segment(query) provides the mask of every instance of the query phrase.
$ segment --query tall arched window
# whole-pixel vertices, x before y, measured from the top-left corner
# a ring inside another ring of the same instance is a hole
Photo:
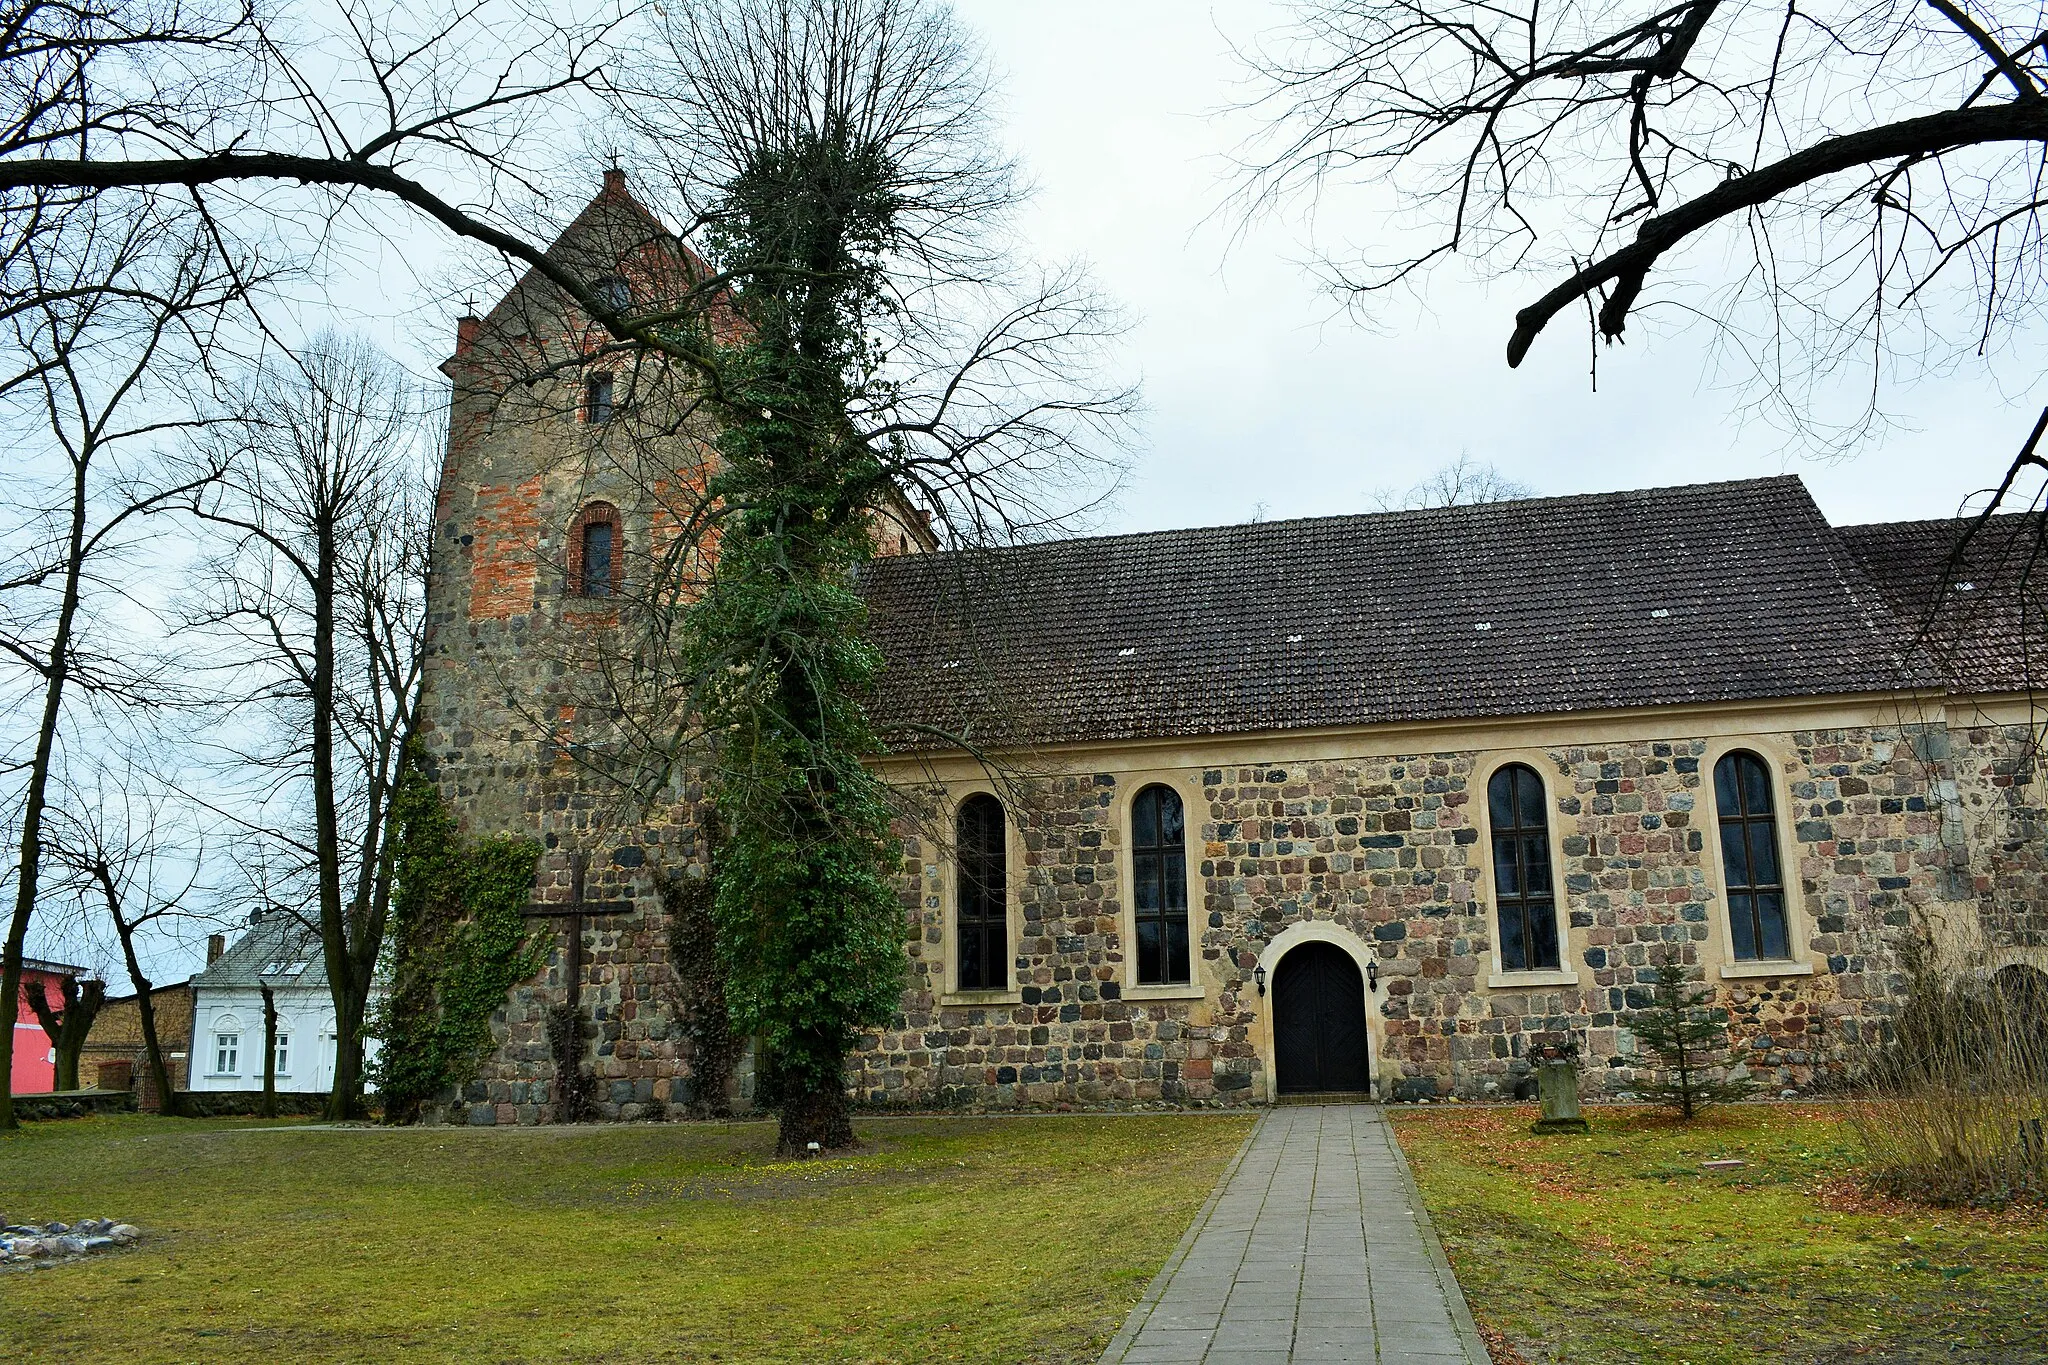
[[[607,373],[598,373],[587,376],[585,384],[584,416],[587,424],[600,425],[611,422],[616,410],[614,377]]]
[[[1178,795],[1168,787],[1153,784],[1139,792],[1132,807],[1133,898],[1137,954],[1137,981],[1142,985],[1186,983],[1191,980],[1183,805]]]
[[[1547,803],[1542,779],[1531,767],[1513,762],[1496,770],[1488,781],[1488,809],[1501,967],[1505,971],[1560,969],[1561,964],[1547,823]]]
[[[619,512],[608,502],[593,502],[583,509],[570,529],[567,572],[568,590],[572,595],[587,597],[610,597],[618,592],[622,583],[623,543]]]
[[[1004,812],[998,800],[986,794],[975,794],[961,804],[956,819],[957,892],[956,899],[956,929],[958,949],[957,988],[964,990],[1003,989],[1008,987],[1007,872]]]
[[[1721,757],[1714,767],[1716,806],[1733,955],[1736,960],[1782,960],[1791,957],[1786,901],[1769,771],[1763,760],[1751,752],[1736,750]]]

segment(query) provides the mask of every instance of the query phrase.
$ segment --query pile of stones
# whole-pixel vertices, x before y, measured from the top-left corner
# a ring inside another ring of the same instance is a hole
[[[0,1226],[0,1265],[51,1261],[80,1256],[132,1243],[139,1239],[141,1232],[135,1226],[106,1219],[85,1219],[73,1224],[58,1222]]]

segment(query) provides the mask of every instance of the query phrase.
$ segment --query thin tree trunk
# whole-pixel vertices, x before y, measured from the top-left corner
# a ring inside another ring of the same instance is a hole
[[[263,1096],[259,1112],[263,1118],[277,1117],[276,1088],[277,1016],[273,990],[269,985],[260,986],[263,1005],[265,1041],[265,1058],[263,1078]]]
[[[124,934],[124,952],[128,959],[131,979],[137,990],[138,1014],[144,1042],[145,1060],[156,1088],[159,1112],[171,1116],[180,1115],[182,1108],[178,1101],[173,1075],[160,1043],[153,1003],[151,982],[141,974],[128,940]]]
[[[313,589],[314,632],[311,689],[311,758],[322,941],[337,1025],[335,1078],[325,1116],[332,1122],[357,1117],[360,1080],[360,1023],[363,1008],[356,989],[354,964],[342,900],[339,827],[334,764],[335,601],[337,543],[336,510],[331,504],[316,509],[316,550]],[[331,484],[319,489],[323,500],[333,494]]]
[[[25,940],[38,892],[48,783],[70,661],[70,641],[79,604],[85,531],[88,457],[73,459],[74,476],[67,566],[57,624],[45,668],[46,684],[36,744],[25,795],[17,872],[17,891],[0,962],[0,1132],[17,1129],[11,1085],[15,1027],[18,1021]]]

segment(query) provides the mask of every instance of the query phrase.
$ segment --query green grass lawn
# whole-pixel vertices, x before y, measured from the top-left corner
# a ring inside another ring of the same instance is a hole
[[[841,1160],[776,1164],[772,1124],[650,1125],[537,1130],[257,1131],[250,1121],[184,1121],[128,1116],[31,1125],[0,1140],[0,1208],[13,1220],[112,1216],[144,1227],[138,1247],[36,1272],[0,1274],[0,1359],[11,1361],[447,1361],[1091,1361],[1155,1273],[1250,1127],[1248,1117],[887,1118],[860,1122],[865,1148]]]
[[[1395,1127],[1477,1319],[1500,1332],[1532,1363],[1746,1365],[1755,1362],[1986,1365],[2048,1360],[2048,1222],[2040,1210],[1978,1211],[1932,1209],[1871,1197],[1857,1180],[1858,1143],[1838,1113],[1824,1106],[1745,1105],[1716,1110],[1687,1127],[1649,1110],[1591,1108],[1591,1136],[1532,1136],[1533,1108],[1403,1110]],[[1743,1170],[1705,1173],[1701,1161],[1741,1158]]]

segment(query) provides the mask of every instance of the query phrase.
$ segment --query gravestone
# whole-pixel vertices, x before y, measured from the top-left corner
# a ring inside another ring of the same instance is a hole
[[[1547,1048],[1535,1064],[1542,1115],[1531,1129],[1538,1134],[1559,1133],[1588,1133],[1590,1129],[1580,1110],[1577,1064],[1574,1057],[1557,1048]]]

